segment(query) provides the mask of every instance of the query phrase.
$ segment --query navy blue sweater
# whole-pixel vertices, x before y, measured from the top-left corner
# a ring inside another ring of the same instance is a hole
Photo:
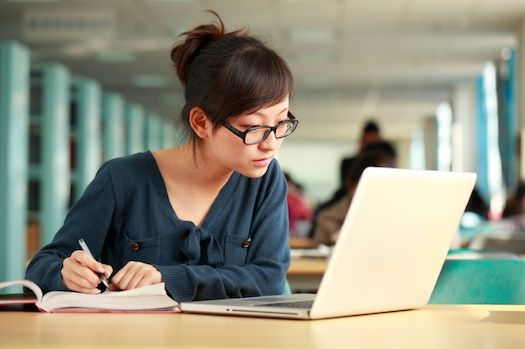
[[[282,292],[290,257],[287,240],[288,222],[286,199],[287,185],[277,161],[272,161],[266,174],[260,178],[251,179],[234,172],[213,203],[201,227],[195,226],[192,222],[180,220],[171,206],[161,174],[151,152],[146,152],[108,161],[101,167],[95,178],[69,212],[63,225],[51,243],[42,248],[34,257],[27,268],[26,278],[35,282],[46,292],[53,290],[66,290],[60,272],[63,261],[75,250],[79,249],[78,239],[83,237],[96,259],[113,267],[115,273],[131,261],[139,261],[153,265],[160,271],[167,290],[175,300],[180,301],[277,294]]]

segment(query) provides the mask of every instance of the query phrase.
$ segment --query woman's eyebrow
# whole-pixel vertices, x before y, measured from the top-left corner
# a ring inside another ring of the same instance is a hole
[[[257,111],[252,114],[262,116],[264,116],[262,117],[267,116],[265,114],[259,111]],[[283,113],[289,109],[289,107],[284,107],[281,111],[276,114],[279,115]]]

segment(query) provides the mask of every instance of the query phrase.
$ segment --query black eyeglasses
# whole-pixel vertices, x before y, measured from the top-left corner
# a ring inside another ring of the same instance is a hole
[[[299,121],[294,116],[290,111],[287,115],[289,119],[280,122],[274,126],[257,126],[251,127],[242,132],[227,122],[226,121],[222,122],[223,126],[243,140],[244,144],[251,145],[263,142],[270,134],[272,132],[274,132],[276,138],[278,139],[286,137],[293,133],[297,126]]]

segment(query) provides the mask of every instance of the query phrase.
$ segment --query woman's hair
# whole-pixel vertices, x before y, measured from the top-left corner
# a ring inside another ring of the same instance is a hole
[[[245,30],[239,30],[231,32],[225,32],[224,24],[218,14],[213,11],[208,11],[217,17],[219,23],[214,23],[198,26],[182,34],[185,38],[183,42],[176,45],[171,52],[171,59],[177,74],[185,91],[185,104],[181,113],[181,120],[185,130],[192,141],[199,141],[189,124],[189,114],[192,108],[199,107],[203,110],[216,128],[229,118],[253,112],[263,107],[276,104],[292,92],[293,84],[292,74],[284,60],[273,50],[267,47],[259,40],[247,34]]]

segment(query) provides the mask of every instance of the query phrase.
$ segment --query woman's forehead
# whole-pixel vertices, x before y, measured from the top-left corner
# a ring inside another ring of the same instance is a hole
[[[286,97],[281,100],[264,105],[257,109],[250,111],[239,116],[239,117],[258,116],[264,117],[271,116],[275,116],[287,112],[289,108],[289,99],[287,95]]]

